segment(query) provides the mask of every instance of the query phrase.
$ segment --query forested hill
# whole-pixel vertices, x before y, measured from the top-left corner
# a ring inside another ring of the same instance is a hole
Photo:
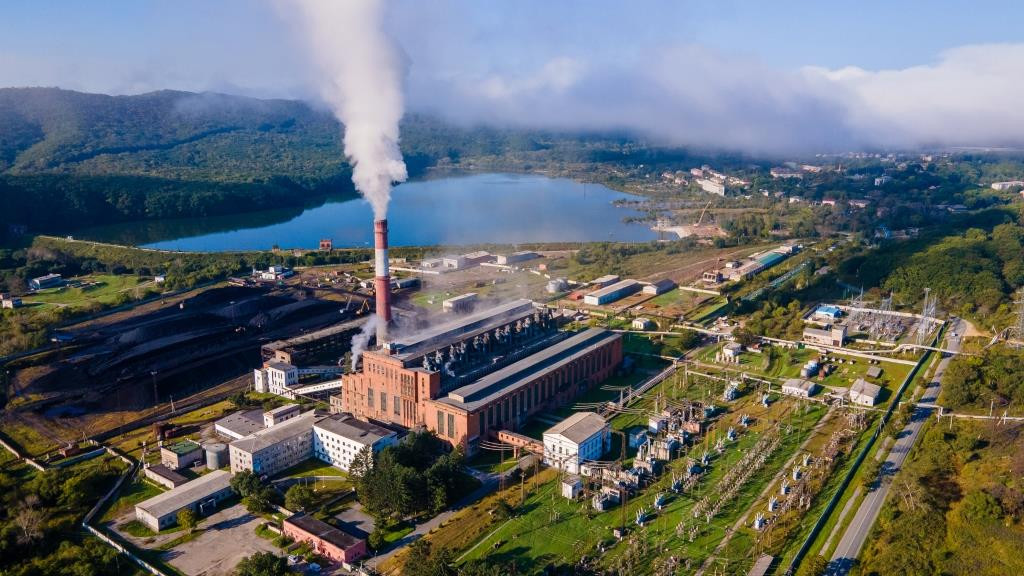
[[[0,215],[0,236],[13,224],[27,226],[30,232],[59,232],[79,227],[137,219],[213,215],[275,206],[300,205],[325,196],[354,194],[342,152],[341,126],[330,114],[298,101],[256,99],[226,95],[163,91],[133,96],[110,96],[47,88],[0,88],[0,197],[6,200]],[[548,136],[503,130],[455,127],[430,118],[412,115],[404,121],[402,146],[412,175],[438,163],[457,164],[460,160],[513,154],[544,154],[551,146]],[[576,154],[582,149],[574,145],[564,147]]]

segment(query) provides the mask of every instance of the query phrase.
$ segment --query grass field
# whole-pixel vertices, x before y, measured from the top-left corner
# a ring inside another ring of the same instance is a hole
[[[348,480],[348,474],[344,471],[318,459],[309,459],[301,463],[285,470],[276,475],[275,478],[303,477],[322,476],[332,476]]]
[[[103,305],[121,304],[141,297],[147,287],[152,286],[151,282],[136,276],[122,275],[90,275],[72,279],[72,285],[42,290],[22,298],[25,305],[31,309],[32,305],[66,306],[74,308],[86,307],[92,303]],[[81,285],[74,286],[75,282]]]
[[[514,563],[519,567],[537,570],[550,563],[572,563],[582,556],[597,554],[598,543],[612,543],[611,529],[623,523],[622,508],[600,513],[593,512],[588,501],[572,502],[558,495],[558,482],[553,478],[528,497],[518,516],[487,537],[487,542],[466,554],[466,560],[486,557],[507,566]],[[823,408],[814,405],[808,412],[787,410],[778,405],[777,412],[789,411],[792,423],[791,432],[783,437],[782,446],[761,470],[751,478],[733,501],[732,500],[693,543],[682,540],[675,534],[678,523],[693,521],[690,512],[695,504],[758,439],[760,435],[771,429],[767,421],[761,429],[743,435],[721,457],[716,458],[694,494],[672,497],[663,510],[642,528],[632,525],[635,514],[640,507],[651,509],[654,494],[667,490],[672,477],[667,473],[628,503],[625,510],[625,522],[630,530],[642,535],[650,550],[648,561],[656,555],[676,554],[691,559],[698,559],[709,554],[724,532],[747,507],[784,460],[803,440],[813,423],[825,413]],[[611,567],[625,546],[618,543],[601,557],[602,566]],[[642,562],[633,573],[646,574],[651,570],[650,562]],[[686,459],[678,458],[669,467],[678,469]],[[704,451],[702,446],[695,446],[690,452]]]
[[[140,478],[138,478],[122,487],[116,500],[106,508],[99,521],[104,522],[113,521],[117,518],[133,509],[136,504],[165,492],[164,490]]]
[[[802,366],[809,360],[818,358],[821,354],[815,350],[790,348],[774,347],[770,361],[763,355],[768,352],[756,353],[746,352],[741,355],[739,365],[717,364],[713,358],[722,346],[713,346],[702,351],[696,358],[701,362],[715,366],[725,370],[734,370],[738,368],[747,373],[781,381],[790,378],[799,378]],[[831,362],[836,368],[831,374],[823,379],[814,376],[814,381],[826,387],[841,387],[848,388],[857,378],[864,378],[869,365],[867,360],[830,352],[829,357],[835,359],[842,359],[842,363],[835,361]],[[878,365],[884,370],[879,378],[871,381],[883,387],[880,405],[885,405],[913,367],[891,362],[884,362]]]

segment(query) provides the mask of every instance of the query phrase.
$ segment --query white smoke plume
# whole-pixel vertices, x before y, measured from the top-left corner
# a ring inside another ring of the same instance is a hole
[[[353,167],[353,183],[371,204],[376,219],[385,219],[392,184],[407,180],[407,172],[399,146],[399,123],[404,111],[403,86],[404,69],[395,45],[382,29],[383,2],[379,0],[298,0],[301,16],[310,47],[322,73],[322,95],[345,128],[344,145],[345,153]]]
[[[374,314],[369,316],[368,320],[362,327],[360,333],[353,337],[351,344],[351,368],[353,372],[356,371],[358,361],[368,345],[371,337],[376,334],[376,330],[379,323],[378,316]]]

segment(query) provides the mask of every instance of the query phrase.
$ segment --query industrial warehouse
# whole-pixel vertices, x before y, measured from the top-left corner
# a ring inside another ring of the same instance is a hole
[[[476,452],[477,443],[498,429],[516,430],[535,412],[563,405],[596,383],[612,375],[622,361],[622,343],[620,335],[597,328],[576,334],[560,332],[550,310],[538,308],[530,300],[517,300],[450,321],[410,337],[392,340],[362,354],[362,371],[343,377],[342,409],[360,418],[411,427],[423,425],[454,445],[463,446],[470,455]]]

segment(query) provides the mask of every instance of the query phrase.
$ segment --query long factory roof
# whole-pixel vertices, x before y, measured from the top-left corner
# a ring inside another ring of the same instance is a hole
[[[614,294],[621,290],[641,285],[639,281],[631,279],[625,279],[590,293],[586,295],[599,298],[608,295]]]
[[[603,329],[591,328],[490,374],[472,383],[449,392],[448,396],[440,398],[436,401],[471,412],[510,392],[514,391],[553,371],[577,357],[622,336]]]
[[[413,359],[451,344],[474,336],[533,314],[536,310],[532,301],[527,299],[519,299],[464,316],[435,326],[411,336],[391,341],[390,344],[395,347],[394,357],[404,361]]]
[[[224,470],[216,470],[137,504],[136,507],[141,509],[153,516],[159,518],[178,511],[188,505],[207,498],[216,493],[229,487],[230,485],[231,474]]]

